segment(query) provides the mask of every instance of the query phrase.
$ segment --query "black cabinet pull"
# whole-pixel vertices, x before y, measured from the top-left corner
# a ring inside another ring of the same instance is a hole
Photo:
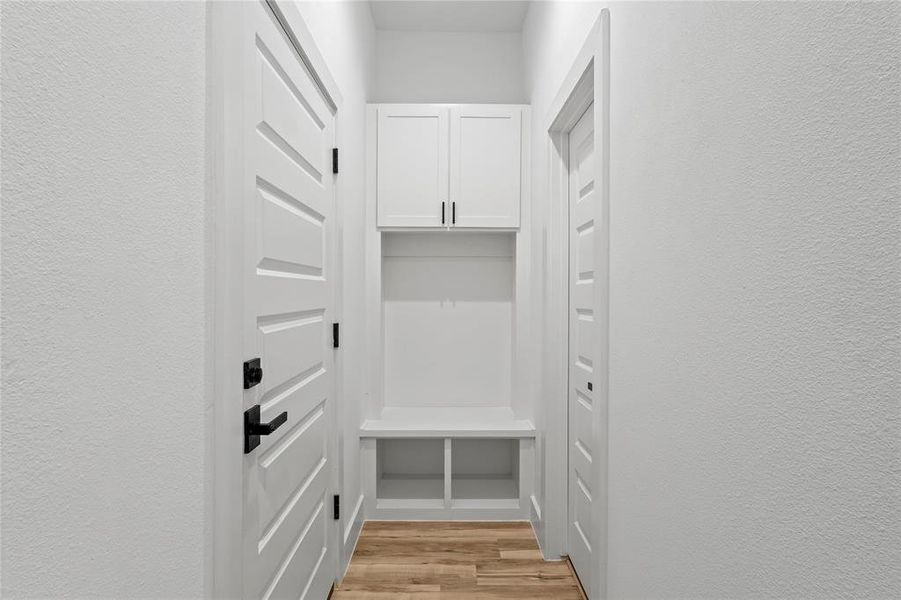
[[[442,225],[445,224],[445,206],[446,202],[442,201],[441,206],[441,221]]]
[[[452,224],[455,224],[455,205],[456,205],[455,201],[453,202],[452,203]]]
[[[260,406],[256,405],[244,412],[244,453],[247,454],[260,445],[260,436],[269,435],[286,423],[288,415],[287,412],[282,412],[269,422],[265,423],[260,423]]]

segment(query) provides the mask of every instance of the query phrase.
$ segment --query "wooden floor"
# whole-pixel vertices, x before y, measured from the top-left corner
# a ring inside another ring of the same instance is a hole
[[[530,524],[526,522],[369,522],[365,523],[346,576],[334,592],[332,600],[358,600],[507,599],[530,600],[534,599],[581,600],[583,596],[568,564],[562,561],[546,562],[542,558]]]

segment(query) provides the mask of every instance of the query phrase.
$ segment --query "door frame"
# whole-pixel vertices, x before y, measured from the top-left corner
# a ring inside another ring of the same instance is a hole
[[[206,118],[207,182],[205,295],[207,299],[205,382],[205,486],[204,587],[207,598],[243,598],[243,388],[240,370],[243,357],[243,212],[241,177],[243,165],[242,132],[228,126],[243,119],[242,71],[234,66],[243,64],[241,37],[243,2],[212,2],[207,5],[207,105]],[[259,0],[282,26],[301,61],[311,73],[335,119],[335,144],[340,140],[343,97],[297,7],[288,0]],[[338,416],[341,412],[342,362],[338,352],[334,362],[335,392],[329,448],[332,458],[329,489],[340,494],[339,467],[343,461],[338,442]],[[335,238],[331,244],[336,254],[334,262],[333,315],[340,321],[343,302],[341,279],[341,201],[344,197],[343,177],[335,179]],[[340,527],[332,525],[330,535],[334,549],[335,571],[338,575],[343,560]]]
[[[544,545],[546,556],[566,555],[568,547],[568,484],[569,308],[569,132],[593,102],[596,172],[600,180],[601,224],[596,230],[600,241],[595,259],[597,285],[601,285],[599,305],[595,307],[601,333],[597,346],[596,401],[601,409],[593,424],[597,460],[593,463],[596,490],[593,496],[593,523],[591,541],[595,563],[591,580],[592,600],[606,598],[607,544],[607,475],[609,376],[609,158],[610,18],[608,9],[602,9],[557,93],[544,123],[546,133],[548,197],[548,261],[546,295],[547,317],[545,335],[545,398],[554,399],[547,407],[547,425],[545,493],[547,509]]]

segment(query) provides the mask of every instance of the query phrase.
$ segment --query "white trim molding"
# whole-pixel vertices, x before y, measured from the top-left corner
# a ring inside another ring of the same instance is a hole
[[[546,454],[544,524],[536,528],[541,534],[541,547],[547,559],[555,559],[567,553],[567,495],[568,325],[568,157],[568,134],[584,111],[593,104],[595,129],[594,144],[600,181],[601,225],[596,231],[599,236],[596,280],[600,286],[600,305],[597,311],[601,334],[597,344],[598,359],[596,380],[597,400],[601,406],[593,426],[596,436],[595,480],[596,484],[591,542],[595,564],[591,574],[592,600],[606,598],[607,536],[607,498],[609,309],[609,41],[610,35],[609,10],[603,9],[558,91],[542,126],[547,133],[548,219],[548,278],[546,294],[547,321],[544,335],[547,360],[543,392],[546,408]]]

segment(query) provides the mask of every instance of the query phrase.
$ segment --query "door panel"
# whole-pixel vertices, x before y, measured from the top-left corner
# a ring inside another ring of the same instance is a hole
[[[378,108],[377,155],[377,224],[381,227],[442,227],[442,204],[447,212],[448,178],[448,111],[445,107],[426,105],[385,105]],[[449,223],[449,211],[444,220]]]
[[[291,76],[282,70],[263,42],[258,40],[258,47],[263,58],[261,69],[262,82],[260,87],[262,117],[260,127],[270,139],[316,181],[322,181],[323,165],[322,155],[319,145],[322,141],[321,134],[324,124],[311,112],[291,80]]]
[[[490,106],[478,105],[457,107],[451,111],[450,164],[450,200],[455,211],[450,223],[458,227],[518,227],[520,222],[522,130],[522,106]]]
[[[597,436],[594,430],[596,403],[593,388],[599,332],[594,313],[596,303],[595,264],[597,238],[595,225],[600,214],[600,204],[595,193],[593,108],[589,107],[570,133],[569,146],[570,177],[569,184],[569,234],[570,246],[569,343],[568,458],[568,486],[569,508],[567,539],[569,556],[584,588],[591,595],[592,563],[591,533],[593,524],[592,513],[592,494],[596,484],[593,463]]]
[[[261,437],[261,444],[244,458],[244,598],[324,598],[335,577],[333,526],[326,507],[331,487],[330,427],[334,400],[333,355],[328,324],[333,320],[334,184],[329,162],[334,140],[334,117],[283,31],[265,3],[253,2],[241,5],[244,13],[244,110],[243,135],[244,161],[244,357],[260,357],[263,370],[262,382],[244,393],[244,409],[260,404],[261,422],[268,422],[287,411],[287,421],[270,435]]]
[[[324,239],[322,216],[284,194],[272,188],[268,190],[261,187],[258,192],[262,203],[261,233],[266,232],[261,241],[262,258],[280,262],[283,268],[293,265],[295,273],[321,277],[323,267]]]
[[[300,378],[311,369],[321,369],[323,364],[321,344],[325,336],[325,331],[322,312],[308,316],[301,314],[300,318],[262,318],[258,319],[261,341],[261,354],[266,358],[263,400],[267,401],[274,391],[280,390],[284,385]]]

